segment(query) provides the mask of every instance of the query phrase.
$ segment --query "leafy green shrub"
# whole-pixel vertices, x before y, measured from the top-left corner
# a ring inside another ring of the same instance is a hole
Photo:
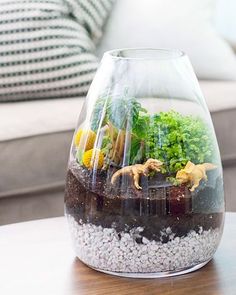
[[[188,160],[196,164],[206,162],[212,162],[213,150],[212,140],[206,124],[199,118],[191,116],[185,116],[175,111],[161,112],[150,116],[147,112],[135,98],[126,95],[113,98],[107,97],[100,98],[95,105],[91,120],[91,128],[96,132],[99,125],[104,126],[110,122],[116,131],[121,129],[130,133],[131,137],[130,147],[126,151],[126,158],[129,165],[138,163],[142,163],[149,158],[153,158],[161,160],[164,164],[162,172],[172,174],[185,166]],[[104,137],[103,150],[105,151],[109,150],[111,143],[108,137]]]
[[[126,158],[127,164],[141,163],[144,157],[144,143],[143,141],[146,136],[146,129],[147,131],[150,116],[147,114],[147,110],[143,108],[139,102],[133,97],[128,97],[126,93],[122,96],[110,97],[103,97],[98,99],[95,105],[91,118],[91,129],[96,132],[97,132],[100,123],[102,127],[111,123],[114,129],[115,134],[120,130],[124,130],[131,134],[131,142],[130,146],[126,149]],[[111,146],[111,140],[109,140],[109,136],[105,136],[103,141],[102,148],[103,151],[106,155],[108,153]]]
[[[211,137],[206,124],[199,118],[195,118],[191,116],[186,116],[174,111],[167,112],[163,112],[156,114],[151,118],[149,127],[147,131],[146,146],[145,154],[147,159],[149,157],[158,159],[166,163],[163,172],[173,173],[185,166],[188,161],[195,163],[212,162],[213,148]]]
[[[92,114],[91,121],[91,126],[92,130],[96,132],[100,123],[101,119],[103,120],[102,125],[103,126],[109,122],[113,124],[115,128],[120,129],[124,129],[129,130],[133,127],[135,128],[138,121],[139,112],[146,113],[147,111],[141,107],[141,104],[134,98],[125,96],[119,96],[111,98],[112,97],[103,97],[97,100]]]

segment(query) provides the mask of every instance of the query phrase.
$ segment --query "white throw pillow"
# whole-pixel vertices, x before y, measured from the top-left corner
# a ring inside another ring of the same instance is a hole
[[[131,47],[175,48],[185,51],[189,56],[198,77],[204,79],[213,79],[236,80],[236,56],[230,46],[219,35],[215,29],[212,22],[215,5],[215,0],[119,0],[114,7],[106,28],[106,32],[98,49],[98,53],[101,57],[104,51],[116,48]]]
[[[230,44],[235,50],[236,52],[236,1],[234,0],[218,0],[217,5],[215,20],[217,29],[221,34]]]

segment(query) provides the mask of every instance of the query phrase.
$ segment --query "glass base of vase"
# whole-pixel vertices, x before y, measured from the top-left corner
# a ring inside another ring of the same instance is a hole
[[[142,273],[122,272],[116,272],[104,270],[97,268],[93,267],[89,265],[88,266],[97,271],[102,272],[107,274],[121,277],[134,278],[144,278],[142,279],[149,278],[161,278],[175,276],[181,275],[196,271],[206,265],[211,259],[210,259],[206,261],[190,267],[177,271],[162,272],[146,273]]]

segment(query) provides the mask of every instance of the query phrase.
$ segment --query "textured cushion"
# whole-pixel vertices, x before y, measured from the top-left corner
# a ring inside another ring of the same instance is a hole
[[[176,48],[185,51],[189,56],[198,77],[204,79],[236,80],[236,57],[232,49],[224,39],[219,35],[211,22],[213,16],[216,0],[180,0],[176,1],[170,0],[119,0],[114,7],[106,28],[106,31],[98,50],[100,55],[105,51],[110,49],[126,47],[143,47],[166,48]]]
[[[2,0],[0,6],[0,54],[1,58],[0,63],[0,101],[12,101],[45,98],[52,98],[82,96],[86,93],[97,68],[97,59],[95,55],[95,46],[102,34],[102,28],[112,4],[113,0],[14,0]]]

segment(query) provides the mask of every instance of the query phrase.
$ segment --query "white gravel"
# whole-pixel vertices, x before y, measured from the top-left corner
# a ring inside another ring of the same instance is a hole
[[[221,237],[221,229],[212,229],[205,231],[202,230],[198,233],[194,231],[190,231],[188,235],[184,237],[174,237],[169,226],[165,231],[174,238],[170,241],[165,243],[155,241],[151,241],[143,236],[141,245],[136,242],[135,238],[140,237],[144,228],[139,227],[132,230],[128,233],[122,232],[118,235],[115,229],[111,228],[105,228],[91,224],[78,224],[73,217],[68,216],[72,236],[74,243],[76,255],[85,263],[95,268],[102,270],[116,272],[122,272],[149,273],[171,271],[178,271],[193,266],[211,259],[217,247]]]

